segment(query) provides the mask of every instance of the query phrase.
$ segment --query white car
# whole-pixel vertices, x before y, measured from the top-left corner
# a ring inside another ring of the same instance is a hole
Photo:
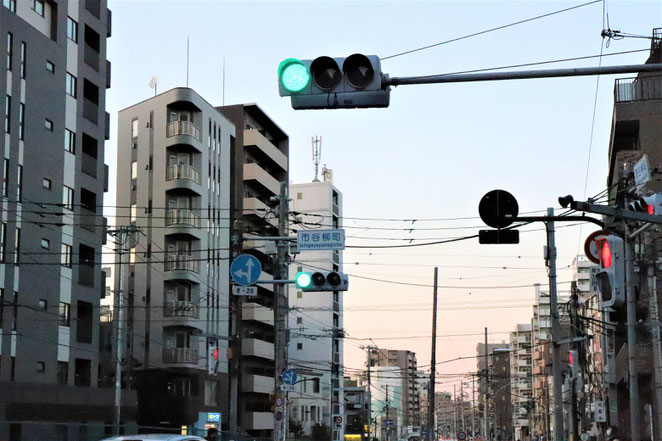
[[[189,435],[167,434],[139,434],[135,435],[127,435],[103,439],[102,441],[206,441],[205,439],[197,436]]]

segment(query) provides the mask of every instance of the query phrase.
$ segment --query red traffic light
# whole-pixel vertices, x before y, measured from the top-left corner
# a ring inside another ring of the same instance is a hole
[[[219,351],[218,347],[216,347],[213,354],[213,357],[215,361],[218,361],[218,355]]]
[[[568,354],[569,364],[572,365],[574,364],[574,360],[572,352],[569,352]]]
[[[601,264],[603,268],[607,268],[611,267],[612,263],[612,254],[607,240],[602,240],[601,255]]]

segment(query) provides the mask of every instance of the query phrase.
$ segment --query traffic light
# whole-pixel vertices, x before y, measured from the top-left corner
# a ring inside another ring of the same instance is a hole
[[[657,193],[650,196],[644,197],[640,197],[637,201],[629,203],[629,208],[634,211],[646,213],[652,215],[662,215],[662,193]]]
[[[600,260],[600,268],[596,276],[597,285],[600,293],[600,301],[601,307],[617,307],[621,305],[625,302],[625,276],[624,253],[624,242],[622,238],[614,235],[610,235],[596,240],[596,247]]]
[[[297,288],[305,292],[339,291],[347,291],[349,282],[347,276],[342,273],[333,271],[329,272],[321,272],[299,272],[295,277],[295,284]]]
[[[576,350],[569,350],[568,353],[568,359],[571,376],[573,378],[577,378],[578,374],[578,362],[579,364],[578,355],[578,351]]]
[[[208,371],[209,375],[214,375],[218,373],[219,363],[219,347],[216,345],[212,345],[208,347]]]
[[[354,54],[344,58],[332,58],[324,55],[313,60],[300,60],[293,58],[288,58],[280,63],[278,70],[280,96],[291,96],[291,104],[294,109],[326,109],[351,108],[389,107],[390,87],[382,87],[382,77],[380,58],[373,55]]]

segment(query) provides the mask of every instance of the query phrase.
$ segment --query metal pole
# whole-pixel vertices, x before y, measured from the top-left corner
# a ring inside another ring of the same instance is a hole
[[[562,389],[561,356],[560,347],[557,343],[560,339],[560,327],[557,300],[557,284],[556,261],[555,232],[553,219],[546,222],[547,242],[547,259],[549,270],[550,313],[551,314],[552,354],[553,397],[554,401],[554,441],[562,441],[564,437],[563,412]],[[547,208],[547,216],[554,216],[554,208]]]
[[[475,376],[472,376],[472,426],[471,424],[472,432],[472,436],[475,440],[476,427],[475,422]]]
[[[282,381],[282,373],[287,367],[287,355],[286,321],[288,314],[288,309],[287,300],[285,294],[285,284],[276,284],[274,287],[274,310],[275,318],[274,322],[275,344],[275,376],[276,380],[275,384],[276,390],[274,395],[284,400],[286,397],[281,389]],[[278,215],[279,223],[279,235],[282,237],[287,235],[287,218],[289,209],[288,205],[287,186],[287,182],[281,182],[280,187]],[[288,246],[286,242],[282,241],[277,241],[277,258],[275,264],[275,274],[274,275],[276,279],[284,279],[288,277],[287,270],[287,251]],[[284,409],[279,422],[274,418],[274,432],[273,437],[274,441],[284,441],[287,433],[286,425],[287,417]]]
[[[488,329],[489,328],[485,327],[484,334],[484,348],[485,370],[485,405],[483,414],[484,416],[484,439],[489,439],[489,374],[489,361],[488,338]]]
[[[662,351],[660,327],[659,323],[660,317],[657,290],[657,284],[654,264],[649,264],[648,269],[648,291],[650,299],[652,323],[656,324],[652,327],[653,341],[653,356],[655,387],[655,416],[652,420],[656,422],[653,426],[657,427],[657,437],[660,438],[660,433],[662,430]]]
[[[470,82],[504,80],[531,79],[557,77],[586,76],[595,75],[616,74],[646,72],[662,72],[662,64],[645,64],[641,65],[628,65],[595,67],[539,70],[535,70],[511,72],[491,72],[467,74],[441,74],[426,76],[385,78],[382,82],[382,87],[405,85],[430,84],[461,82]]]
[[[627,316],[628,369],[629,379],[628,385],[629,393],[630,431],[630,439],[637,441],[641,439],[640,434],[640,405],[638,373],[636,362],[637,343],[636,332],[636,299],[634,273],[634,249],[632,239],[629,234],[629,228],[626,223],[624,234],[626,288]]]
[[[116,360],[115,367],[115,389],[114,404],[115,408],[114,423],[114,430],[116,435],[120,436],[121,406],[121,399],[122,357],[124,349],[124,292],[123,288],[124,284],[124,275],[122,257],[125,252],[126,234],[126,229],[120,228],[117,234],[119,247],[118,251],[118,269],[119,273],[118,280],[118,286],[115,291],[116,298],[114,302],[117,308],[116,313]]]
[[[571,392],[570,421],[569,426],[572,440],[579,440],[579,428],[577,416],[577,395],[576,390],[577,378],[573,375],[570,382]],[[578,296],[576,283],[574,280],[571,284],[571,301],[570,305],[571,309],[571,339],[577,337],[577,331],[579,326],[578,313]],[[571,344],[577,355],[577,360],[573,360],[573,363],[579,364],[580,358],[579,353],[580,342],[576,341]],[[578,375],[581,369],[577,368]]]
[[[434,268],[433,287],[433,300],[432,323],[431,365],[428,389],[428,394],[429,398],[428,403],[428,438],[430,441],[435,438],[434,421],[435,397],[436,365],[436,351],[437,307],[438,266]]]

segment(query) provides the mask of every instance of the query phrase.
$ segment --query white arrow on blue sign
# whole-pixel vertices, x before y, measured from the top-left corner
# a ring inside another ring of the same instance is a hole
[[[262,269],[260,261],[255,257],[249,254],[242,254],[233,260],[230,269],[230,274],[235,283],[244,286],[252,285],[259,279]]]
[[[283,372],[282,377],[283,383],[287,385],[293,385],[297,380],[297,372],[291,369],[288,369]]]

